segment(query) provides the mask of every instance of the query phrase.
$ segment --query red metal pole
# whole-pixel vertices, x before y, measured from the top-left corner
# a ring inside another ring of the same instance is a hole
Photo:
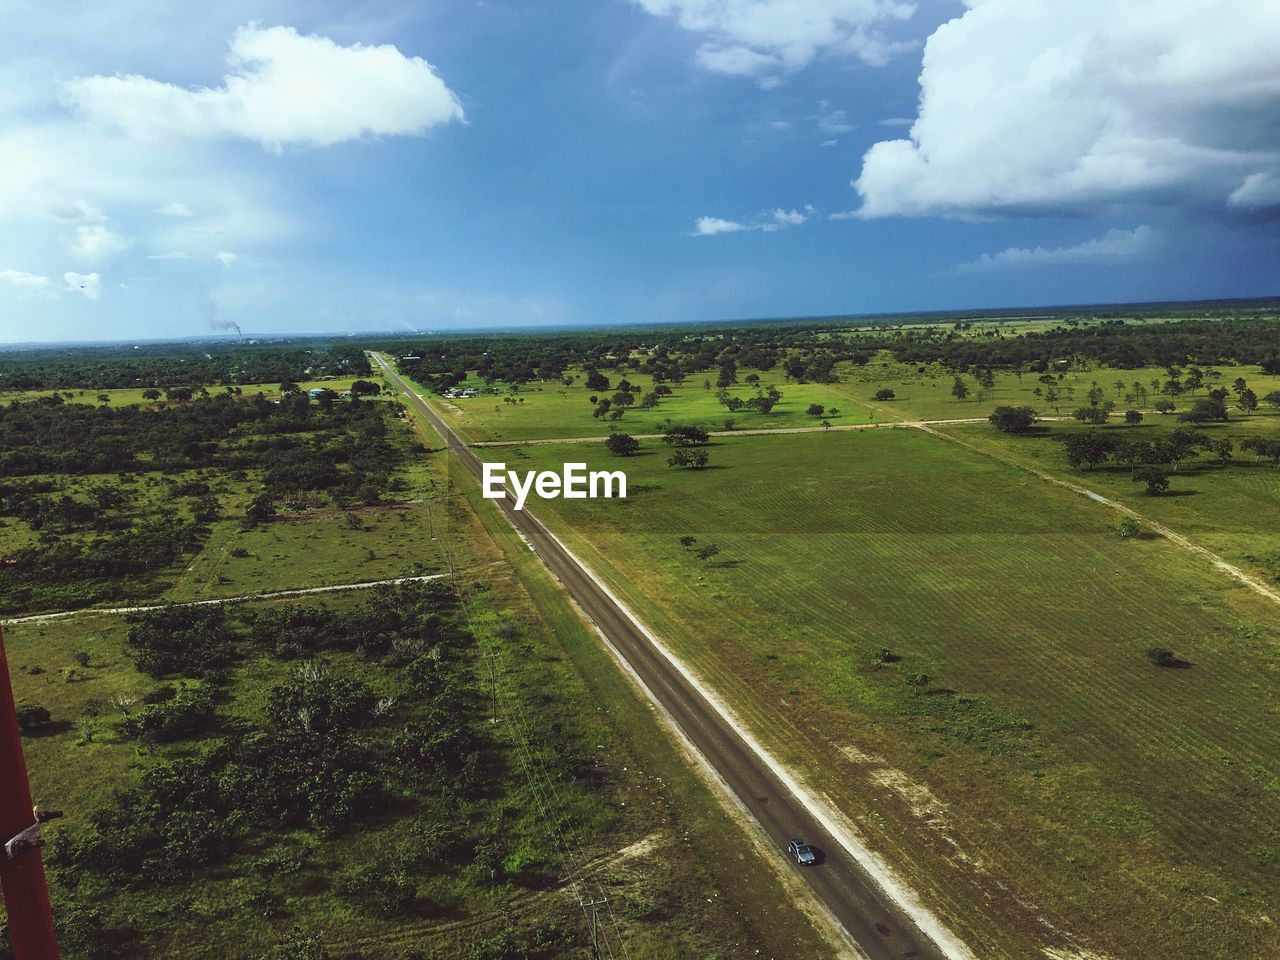
[[[59,955],[49,897],[39,844],[30,842],[9,843],[36,823],[15,709],[15,705],[1,631],[0,632],[0,877],[12,943],[17,960],[58,960]]]

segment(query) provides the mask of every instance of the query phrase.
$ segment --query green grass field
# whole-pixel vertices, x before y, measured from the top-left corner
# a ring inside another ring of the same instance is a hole
[[[1262,956],[1280,950],[1280,933],[1263,916],[1280,891],[1274,867],[1280,852],[1280,738],[1273,707],[1280,685],[1278,610],[1163,539],[1116,539],[1113,511],[946,441],[906,430],[724,439],[710,447],[712,467],[702,473],[671,470],[662,445],[650,441],[638,457],[620,462],[594,447],[541,445],[501,450],[510,469],[556,468],[567,458],[629,471],[629,501],[553,501],[532,506],[783,753],[837,799],[867,835],[952,917],[982,956],[1029,957],[1031,949],[1073,942],[1125,958]],[[1155,668],[1143,653],[1157,644],[1176,651],[1190,669]],[[720,547],[705,563],[677,542],[685,534]],[[931,677],[923,687],[906,682],[913,673]],[[877,663],[882,648],[897,659]]]
[[[994,388],[980,396],[979,384],[971,374],[962,377],[970,393],[965,401],[957,400],[951,393],[956,375],[933,363],[920,367],[896,362],[883,353],[864,366],[841,364],[837,369],[842,381],[835,386],[847,404],[858,403],[873,412],[877,420],[950,419],[985,417],[998,405],[1031,406],[1042,416],[1068,416],[1077,408],[1088,404],[1087,395],[1095,381],[1104,392],[1104,398],[1115,403],[1117,416],[1133,405],[1151,418],[1158,418],[1150,406],[1162,396],[1152,385],[1153,380],[1168,380],[1165,368],[1112,369],[1100,368],[1067,371],[1058,383],[1059,401],[1057,410],[1043,398],[1044,386],[1035,374],[996,373]],[[1219,367],[1220,378],[1206,380],[1207,387],[1229,387],[1236,377],[1243,377],[1260,398],[1280,387],[1280,376],[1265,375],[1256,367]],[[1136,380],[1149,392],[1146,402],[1131,404],[1125,400]],[[1196,399],[1205,396],[1206,388],[1176,398],[1179,410],[1187,410]],[[875,401],[871,399],[880,388],[894,389],[896,397],[891,401]],[[1043,391],[1041,397],[1034,394],[1037,387]]]
[[[869,422],[867,411],[848,402],[839,384],[788,383],[780,370],[760,371],[739,370],[739,382],[729,393],[747,399],[756,393],[744,380],[753,373],[760,376],[762,385],[774,384],[783,394],[782,400],[768,415],[746,410],[730,413],[716,398],[716,370],[691,375],[682,385],[670,384],[674,394],[662,398],[657,407],[645,411],[630,407],[620,421],[593,418],[590,396],[610,396],[616,391],[587,391],[581,370],[568,371],[576,380],[570,388],[556,382],[526,384],[516,392],[462,399],[433,398],[436,407],[466,440],[477,441],[603,436],[612,429],[633,434],[660,432],[659,425],[669,418],[677,423],[694,424],[708,430],[723,430],[725,419],[733,419],[737,430],[818,426],[823,418],[808,415],[805,410],[814,403],[840,411],[824,418],[835,424]],[[650,377],[629,372],[625,377],[640,388],[641,396],[653,389]],[[464,385],[480,388],[485,384],[477,379]],[[614,385],[622,378],[610,370],[609,377]],[[524,401],[513,404],[504,402],[504,396]]]
[[[404,472],[411,485],[403,504],[310,514],[245,530],[237,521],[219,522],[209,543],[167,595],[184,600],[428,570],[457,570],[473,628],[501,651],[499,703],[505,721],[493,730],[505,753],[488,777],[486,825],[499,835],[513,865],[531,858],[549,875],[590,875],[605,885],[635,960],[780,955],[797,944],[810,953],[824,948],[800,912],[778,906],[771,875],[761,871],[738,825],[725,816],[556,587],[505,527],[484,529],[473,514],[475,490],[457,483],[450,460],[437,454],[418,457]],[[293,927],[320,935],[334,959],[490,956],[499,946],[482,942],[508,928],[554,938],[566,929],[581,946],[582,913],[566,887],[506,881],[490,885],[464,863],[420,881],[412,910],[388,920],[337,894],[339,876],[396,857],[405,847],[408,813],[403,808],[354,833],[332,838],[302,832],[260,836],[251,855],[164,888],[143,886],[93,903],[144,932],[146,955],[192,958],[262,956]],[[54,722],[24,741],[35,799],[66,814],[50,830],[51,838],[87,829],[93,814],[155,762],[190,754],[199,744],[189,740],[147,752],[119,734],[113,697],[139,698],[159,683],[136,670],[125,646],[128,626],[121,618],[87,612],[76,619],[9,625],[4,633],[18,702],[45,706]],[[218,702],[224,729],[260,712],[270,690],[296,666],[264,655],[238,661]],[[263,917],[251,858],[276,855],[300,856],[305,866],[284,884],[283,913]],[[358,655],[335,654],[333,669],[369,679],[380,693],[394,693],[395,681]],[[355,594],[334,594],[291,601],[346,609],[363,599]],[[74,895],[75,879],[51,867],[57,904]],[[552,839],[551,822],[566,839],[568,860]],[[569,947],[551,945],[537,957],[559,955]],[[87,955],[75,946],[62,954],[72,960]],[[478,681],[488,681],[487,668],[476,663]],[[768,926],[754,919],[768,910]]]
[[[1232,461],[1225,467],[1206,455],[1191,459],[1169,474],[1171,482],[1167,495],[1147,497],[1144,485],[1133,483],[1129,466],[1108,463],[1093,470],[1068,466],[1061,443],[1066,436],[1089,429],[1080,423],[1055,423],[1020,437],[1003,434],[986,425],[951,425],[938,428],[947,434],[1005,459],[1058,476],[1118,501],[1210,549],[1249,572],[1277,584],[1280,577],[1280,471],[1239,446],[1244,439],[1253,436],[1280,438],[1280,415],[1270,413],[1238,418],[1230,423],[1205,425],[1199,428],[1215,439],[1229,438],[1235,448]],[[1134,428],[1114,424],[1102,429],[1113,437],[1135,439],[1164,435],[1179,424],[1172,418],[1153,417]]]

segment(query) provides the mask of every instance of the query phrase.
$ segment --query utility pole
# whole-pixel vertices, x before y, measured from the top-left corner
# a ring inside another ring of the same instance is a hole
[[[14,953],[17,960],[58,960],[59,954],[40,849],[39,816],[32,803],[2,634],[0,630],[0,845],[0,878]]]
[[[590,911],[591,960],[600,960],[601,955],[598,935],[597,908],[608,903],[607,898],[584,900],[581,905],[584,909]]]
[[[497,706],[496,685],[496,661],[500,656],[499,652],[490,654],[485,654],[480,657],[488,662],[491,681],[492,701],[492,714],[491,723],[498,724]]]

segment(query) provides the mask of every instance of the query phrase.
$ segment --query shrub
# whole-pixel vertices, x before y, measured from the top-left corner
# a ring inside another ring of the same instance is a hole
[[[1126,515],[1121,517],[1116,521],[1114,529],[1117,537],[1124,539],[1130,539],[1136,537],[1141,531],[1141,527],[1137,520],[1132,517]]]
[[[1177,662],[1177,658],[1173,652],[1165,648],[1157,647],[1153,647],[1145,651],[1145,655],[1154,665],[1162,667],[1167,667],[1174,666]]]
[[[17,722],[20,732],[25,733],[35,732],[45,725],[51,722],[51,715],[48,709],[39,705],[33,704],[29,705],[19,705],[16,709]]]
[[[873,399],[877,401],[887,401],[895,399],[895,391],[892,389],[885,388],[879,390],[873,395]]]

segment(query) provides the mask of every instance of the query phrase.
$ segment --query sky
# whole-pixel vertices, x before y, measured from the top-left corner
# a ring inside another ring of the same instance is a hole
[[[1280,295],[1280,5],[1271,0],[918,0],[435,0],[182,3],[149,0],[0,2],[0,342],[609,324]]]

